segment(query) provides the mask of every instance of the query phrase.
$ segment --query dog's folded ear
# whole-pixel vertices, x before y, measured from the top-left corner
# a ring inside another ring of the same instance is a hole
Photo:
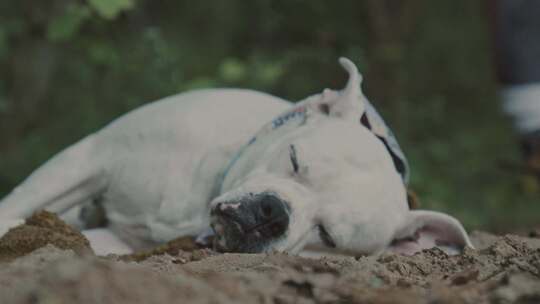
[[[346,86],[336,98],[332,98],[327,104],[329,110],[329,114],[332,116],[347,118],[359,119],[365,111],[365,105],[363,101],[363,95],[361,88],[362,77],[354,63],[346,58],[342,57],[338,60],[343,67],[349,74],[349,78]]]
[[[419,251],[433,247],[437,247],[450,254],[456,254],[461,252],[466,247],[474,248],[464,228],[458,220],[446,214],[438,212],[422,210],[416,210],[410,211],[404,225],[398,231],[388,249],[389,251],[407,255],[411,255]]]
[[[324,114],[331,116],[338,117],[358,122],[368,129],[384,143],[391,155],[397,170],[402,177],[405,184],[408,184],[409,173],[409,169],[407,161],[393,133],[381,116],[369,101],[363,93],[361,87],[362,77],[357,68],[351,60],[341,57],[339,62],[348,73],[349,77],[346,87],[336,95],[334,91],[326,90],[322,93],[323,98],[317,105]]]

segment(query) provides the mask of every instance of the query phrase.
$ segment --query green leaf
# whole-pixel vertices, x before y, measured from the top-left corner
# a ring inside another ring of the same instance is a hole
[[[119,54],[117,49],[112,46],[105,43],[100,43],[96,41],[91,45],[87,49],[89,57],[92,63],[99,65],[103,65],[112,67],[113,66],[121,61]]]
[[[267,86],[270,85],[274,84],[283,74],[284,73],[284,69],[282,65],[276,62],[271,62],[273,63],[265,63],[261,65],[257,71],[258,77],[262,84]]]
[[[102,17],[106,19],[113,19],[117,17],[122,11],[131,10],[134,6],[134,0],[88,0],[91,7]]]
[[[219,74],[222,79],[228,82],[236,82],[240,81],[246,77],[247,73],[247,69],[244,63],[237,59],[229,58],[224,60],[219,67]]]
[[[72,4],[67,6],[63,14],[55,18],[48,24],[47,29],[47,36],[49,40],[57,42],[62,41],[68,40],[76,34],[83,23],[90,15],[90,10],[85,6],[77,4]]]

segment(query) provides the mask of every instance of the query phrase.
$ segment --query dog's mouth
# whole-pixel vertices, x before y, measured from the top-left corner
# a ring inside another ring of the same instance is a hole
[[[268,195],[260,195],[250,202],[219,203],[211,210],[211,226],[215,234],[213,245],[216,250],[224,252],[238,252],[253,253],[262,252],[268,249],[272,242],[284,236],[289,226],[289,209],[287,204],[277,198],[269,198]]]
[[[212,221],[211,226],[215,234],[215,237],[213,241],[213,246],[215,250],[223,252],[257,252],[264,251],[263,245],[274,238],[274,236],[282,235],[284,231],[282,231],[285,218],[281,216],[269,220],[263,223],[258,224],[252,227],[245,227],[237,221],[231,218],[225,217],[219,217]],[[259,250],[255,250],[255,248],[262,248]]]
[[[242,226],[236,221],[230,218],[222,217],[213,217],[211,224],[211,228],[212,228],[215,234],[214,238],[213,243],[214,250],[222,252],[233,252],[238,251],[239,245],[241,241],[242,235],[244,235]]]

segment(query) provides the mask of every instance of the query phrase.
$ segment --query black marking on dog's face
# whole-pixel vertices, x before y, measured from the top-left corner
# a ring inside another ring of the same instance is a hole
[[[318,107],[321,112],[322,113],[326,115],[329,115],[330,113],[330,108],[329,104],[325,103],[323,103],[319,104],[319,107]]]
[[[370,130],[372,129],[371,125],[365,112],[361,117],[360,122],[363,125]]]
[[[328,232],[322,224],[319,224],[317,227],[319,231],[319,235],[321,240],[325,246],[332,248],[336,248],[337,246],[335,242]]]
[[[407,168],[402,158],[395,154],[394,150],[390,147],[388,141],[384,138],[374,133],[374,134],[385,146],[387,150],[391,156],[395,167],[399,174],[405,177]],[[361,116],[360,121],[360,123],[366,127],[367,129],[372,130],[372,126],[366,113],[365,113]]]
[[[284,237],[288,229],[289,225],[290,208],[288,204],[281,199],[274,193],[265,192],[257,194],[249,194],[237,201],[217,203],[211,211],[212,221],[211,225],[215,232],[216,236],[214,243],[214,247],[219,251],[251,253],[263,252],[271,243]]]

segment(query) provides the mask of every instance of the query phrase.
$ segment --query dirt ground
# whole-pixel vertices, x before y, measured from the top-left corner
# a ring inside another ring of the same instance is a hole
[[[188,238],[179,239],[152,251],[126,256],[95,257],[83,237],[50,214],[41,213],[28,220],[27,224],[13,229],[0,240],[0,303],[243,303],[540,303],[540,239],[536,233],[529,238],[511,235],[497,236],[475,231],[471,236],[477,249],[467,249],[462,255],[450,256],[437,249],[427,250],[410,257],[392,254],[364,257],[331,256],[314,259],[282,254],[220,254],[207,249],[200,249]]]

